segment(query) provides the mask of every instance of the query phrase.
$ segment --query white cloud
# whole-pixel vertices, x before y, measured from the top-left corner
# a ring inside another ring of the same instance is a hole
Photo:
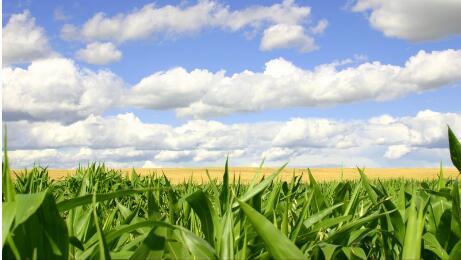
[[[147,160],[147,162],[146,160],[142,166],[142,168],[162,168],[162,166],[150,160]]]
[[[313,34],[319,34],[323,33],[328,26],[329,24],[327,20],[325,19],[323,19],[319,21],[316,26],[310,28]]]
[[[47,57],[53,54],[47,38],[43,29],[35,24],[35,18],[31,16],[30,12],[26,10],[22,13],[11,15],[6,25],[2,30],[2,37],[3,49],[2,54],[4,67],[6,65],[18,63],[26,63],[38,59]]]
[[[139,83],[132,87],[129,94],[126,98],[125,102],[130,105],[155,109],[164,109],[175,108],[185,106],[197,100],[206,93],[207,89],[213,86],[213,82],[223,77],[223,72],[219,72],[214,74],[206,70],[196,69],[188,73],[184,68],[174,68],[167,71],[160,71],[142,79]]]
[[[233,32],[241,30],[259,31],[266,29],[261,47],[264,51],[275,48],[289,48],[293,47],[305,52],[313,50],[315,46],[313,38],[304,30],[304,26],[309,23],[310,8],[306,6],[299,6],[291,0],[286,0],[281,3],[268,6],[253,6],[238,10],[232,10],[228,7],[216,1],[199,1],[192,5],[181,5],[177,6],[167,5],[159,7],[154,4],[148,4],[140,9],[136,9],[128,13],[122,13],[109,17],[103,13],[97,13],[80,27],[70,24],[64,25],[61,31],[62,38],[70,40],[99,41],[109,41],[119,43],[135,40],[144,39],[151,37],[174,38],[195,33],[207,28],[216,28]],[[327,27],[325,18],[319,24],[318,31],[322,31]]]
[[[81,49],[76,52],[76,58],[84,61],[87,63],[93,64],[102,65],[114,62],[120,60],[122,56],[122,52],[116,48],[114,44],[109,42],[105,43],[97,42],[92,42],[94,43],[87,44],[85,48]]]
[[[10,151],[8,152],[9,160],[13,162],[13,166],[15,163],[17,164],[22,160],[30,164],[27,166],[33,166],[29,163],[45,164],[47,160],[52,161],[56,161],[60,156],[59,151],[55,149],[43,149],[41,150],[22,150]]]
[[[260,48],[265,51],[274,49],[279,48],[293,48],[297,49],[301,52],[308,52],[314,50],[316,47],[313,38],[305,34],[304,28],[300,25],[282,24],[277,24],[266,29],[262,38]]]
[[[121,79],[109,71],[102,70],[97,72],[77,67],[72,60],[61,58],[50,58],[32,62],[27,68],[3,68],[3,111],[4,117],[7,121],[24,119],[29,120],[55,120],[67,122],[72,122],[92,114],[100,114],[117,102],[122,92],[123,83]]]
[[[115,165],[140,167],[144,165],[181,166],[220,165],[228,154],[233,165],[251,165],[259,163],[264,156],[268,165],[276,165],[289,160],[291,166],[337,166],[343,164],[348,167],[359,165],[368,167],[387,166],[391,163],[395,166],[436,165],[440,160],[449,161],[446,124],[450,125],[456,133],[461,133],[461,113],[439,113],[425,109],[414,116],[396,117],[385,115],[363,120],[335,120],[324,118],[294,118],[287,121],[226,124],[214,121],[193,120],[176,127],[164,124],[145,123],[131,113],[108,117],[91,116],[84,120],[66,125],[56,122],[11,122],[8,126],[9,147],[13,167],[26,167],[38,162],[56,167],[69,167],[92,161],[108,161]]]
[[[346,132],[349,125],[344,123],[334,121],[326,119],[313,119],[307,120],[300,118],[295,118],[286,123],[285,123],[273,140],[273,144],[277,146],[292,147],[327,147],[331,145],[337,146],[338,142],[342,144],[341,147],[344,148],[344,141],[349,141],[344,139],[348,137],[347,135],[344,136],[341,134]],[[349,140],[351,142],[350,147],[354,144],[352,140]]]
[[[262,153],[262,158],[263,158],[268,161],[281,161],[286,160],[291,157],[290,156],[294,154],[295,151],[289,148],[283,147],[272,147]]]
[[[461,35],[461,2],[457,0],[408,0],[404,1],[398,0],[358,0],[352,8],[353,11],[360,12],[370,11],[368,19],[372,27],[383,32],[386,36],[399,38],[414,41],[434,40],[454,35]]]
[[[364,100],[372,100],[383,101],[395,99],[411,93],[420,92],[438,88],[457,82],[461,79],[461,50],[449,50],[428,52],[421,51],[408,59],[404,66],[384,64],[377,62],[367,62],[357,65],[344,66],[351,62],[336,62],[320,65],[311,70],[305,70],[282,58],[274,59],[267,62],[263,72],[245,71],[231,75],[227,75],[222,71],[214,73],[204,69],[198,69],[188,72],[182,68],[176,68],[166,71],[155,73],[143,79],[128,92],[124,101],[127,106],[156,109],[175,108],[177,116],[186,117],[203,118],[229,114],[237,112],[259,111],[270,108],[300,107],[309,107],[341,104]]]
[[[186,160],[187,161],[188,159],[189,161],[192,156],[192,152],[190,151],[160,151],[155,157],[156,160],[166,162],[178,162]]]
[[[410,151],[411,153],[411,148],[406,145],[393,145],[389,146],[385,154],[384,155],[385,158],[390,159],[396,159],[400,158],[405,155],[407,155]]]
[[[33,61],[27,68],[13,67],[3,68],[4,113],[6,121],[23,120],[51,120],[69,123],[87,117],[92,114],[99,115],[111,107],[133,107],[158,110],[174,109],[178,117],[206,118],[241,112],[250,112],[276,108],[328,106],[364,100],[384,101],[453,84],[461,80],[461,50],[450,50],[427,52],[421,51],[408,59],[404,66],[389,65],[378,62],[365,62],[358,65],[350,59],[317,66],[311,70],[303,69],[284,59],[280,58],[268,61],[263,72],[245,71],[228,76],[224,71],[212,72],[205,69],[196,69],[188,71],[180,67],[154,73],[142,79],[131,88],[126,88],[123,80],[108,70],[95,71],[78,67],[72,60],[61,58],[51,58]]]

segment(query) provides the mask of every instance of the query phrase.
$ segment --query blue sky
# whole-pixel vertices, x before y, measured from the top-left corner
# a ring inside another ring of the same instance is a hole
[[[90,160],[106,160],[116,166],[220,165],[226,154],[235,155],[235,164],[254,165],[264,157],[274,164],[289,160],[296,166],[338,165],[338,159],[347,165],[362,164],[368,166],[432,166],[449,159],[443,148],[447,122],[460,131],[461,55],[461,19],[455,15],[461,11],[461,5],[445,1],[405,2],[360,0],[356,1],[259,1],[143,1],[115,2],[95,1],[8,1],[3,3],[3,118],[13,130],[21,128],[32,130],[16,131],[11,146],[18,166],[25,167],[36,162],[58,167],[68,167]],[[142,145],[147,137],[167,138],[167,144],[154,144],[147,148]],[[371,121],[384,116],[393,118],[377,125],[379,134],[371,135]],[[278,141],[289,126],[297,129],[286,140],[296,136],[291,143]],[[123,121],[136,118],[140,123],[141,130],[134,127],[112,128],[126,125]],[[188,142],[180,133],[196,138],[212,137],[212,144],[198,140]],[[47,80],[34,77],[45,69],[54,76]],[[273,124],[270,131],[241,130]],[[253,142],[249,139],[239,145],[232,145],[232,139],[248,139],[248,135],[257,139]],[[402,129],[406,138],[394,137],[396,128]],[[117,142],[120,133],[133,143]],[[331,140],[343,140],[347,145],[335,146]],[[95,123],[106,136],[102,136],[91,127]],[[155,127],[164,128],[173,133],[149,130]],[[67,84],[65,78],[75,76],[75,82]],[[75,106],[71,107],[58,100],[66,100]],[[431,131],[425,129],[423,122],[431,125]],[[49,92],[52,97],[43,97],[42,92]],[[220,124],[215,130],[207,124]],[[49,143],[32,140],[39,137]],[[358,132],[350,131],[351,127],[358,127]],[[65,28],[71,28],[72,32],[65,34]],[[55,126],[56,132],[46,131]],[[129,27],[129,23],[143,25]],[[95,19],[102,11],[101,20]],[[326,140],[323,145],[315,140]],[[340,130],[330,130],[333,125]]]

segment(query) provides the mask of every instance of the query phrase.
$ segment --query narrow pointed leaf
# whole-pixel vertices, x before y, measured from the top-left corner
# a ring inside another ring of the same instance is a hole
[[[268,251],[274,259],[305,259],[306,257],[297,246],[278,230],[274,226],[271,222],[267,220],[264,216],[259,213],[250,206],[242,201],[238,200],[241,209],[244,213],[255,229],[258,234],[263,240],[265,244]]]

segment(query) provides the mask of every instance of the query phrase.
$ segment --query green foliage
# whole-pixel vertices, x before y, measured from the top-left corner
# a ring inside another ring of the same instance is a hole
[[[461,145],[456,136],[453,132],[449,126],[448,128],[448,134],[449,144],[451,159],[453,163],[453,164],[458,170],[461,174]]]

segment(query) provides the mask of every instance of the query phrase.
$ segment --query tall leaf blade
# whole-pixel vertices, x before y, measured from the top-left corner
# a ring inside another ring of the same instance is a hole
[[[448,132],[449,142],[451,161],[452,159],[453,164],[458,170],[461,174],[461,145],[456,136],[453,132],[449,126],[448,128]]]
[[[418,213],[416,207],[416,194],[414,191],[413,194],[408,211],[408,219],[406,225],[406,229],[403,247],[402,259],[420,259],[421,251],[421,241],[422,231],[419,230]]]
[[[269,186],[275,178],[276,177],[280,174],[285,167],[286,167],[287,163],[286,163],[275,172],[263,181],[251,188],[246,191],[239,199],[241,202],[245,202],[249,200],[261,192]],[[237,207],[240,204],[236,202],[232,205],[233,208]]]
[[[101,225],[100,226],[98,215],[96,209],[96,191],[93,195],[92,206],[94,222],[95,223],[98,237],[99,257],[99,259],[103,260],[106,259],[111,259],[110,253],[108,248],[107,245],[103,231]]]
[[[454,234],[460,239],[461,239],[461,217],[460,198],[458,180],[455,180],[453,185],[452,192],[452,212],[451,229]]]
[[[4,193],[5,202],[6,201],[14,201],[15,199],[15,189],[13,183],[11,179],[11,173],[10,173],[8,157],[7,152],[7,128],[5,124],[4,129],[3,151],[4,152],[2,166],[2,193]]]
[[[305,259],[306,257],[298,247],[284,235],[280,231],[275,228],[273,224],[269,221],[262,215],[255,210],[251,206],[239,200],[238,201],[241,209],[249,220],[255,229],[258,234],[263,240],[265,244],[268,251],[274,259]]]
[[[221,259],[233,259],[234,257],[234,244],[233,223],[233,217],[231,209],[229,208],[227,212],[225,213],[221,228],[220,253],[219,251],[220,260]]]
[[[224,215],[225,210],[228,208],[229,200],[229,181],[228,162],[228,158],[226,158],[225,168],[224,171],[223,178],[222,189],[220,195],[221,215],[221,216]]]
[[[9,233],[13,223],[15,217],[16,211],[16,203],[14,202],[3,202],[2,205],[2,246],[4,245],[7,238],[8,233]]]
[[[185,199],[191,206],[192,208],[199,217],[201,222],[201,227],[207,241],[212,245],[214,244],[214,223],[213,221],[215,213],[214,209],[211,203],[204,192],[199,190],[186,197]]]
[[[337,204],[332,206],[328,208],[322,210],[312,215],[303,222],[304,225],[306,229],[308,229],[313,225],[320,221],[324,218],[332,213],[336,208],[340,207],[345,203],[339,203]]]

